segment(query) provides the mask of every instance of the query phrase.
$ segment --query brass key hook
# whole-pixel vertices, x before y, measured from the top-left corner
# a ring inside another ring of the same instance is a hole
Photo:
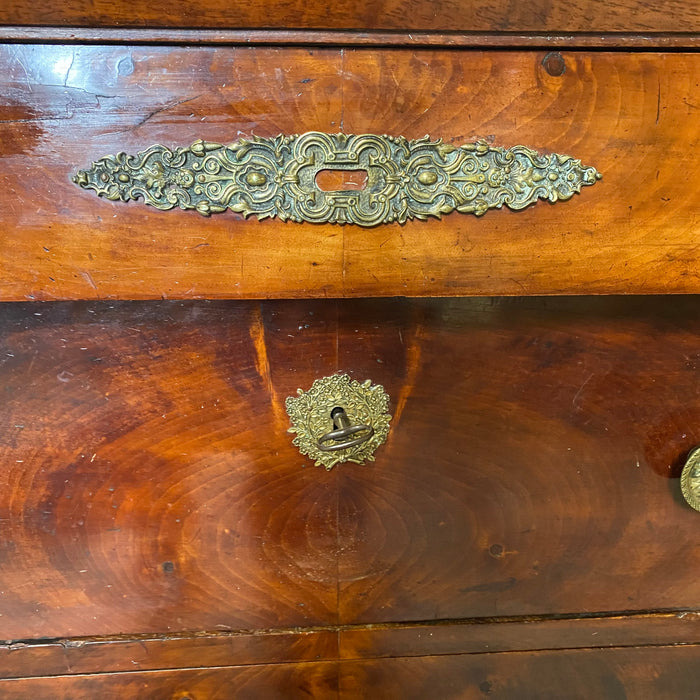
[[[368,440],[374,433],[374,428],[369,425],[361,424],[353,425],[342,407],[335,407],[331,412],[331,416],[335,430],[328,432],[318,439],[318,448],[323,451],[333,451],[345,449],[359,445]],[[344,438],[361,432],[365,433],[354,439],[341,442]],[[333,440],[336,444],[325,444]]]
[[[374,460],[374,451],[387,440],[391,417],[389,413],[389,397],[381,385],[373,385],[370,379],[360,382],[345,374],[336,374],[315,380],[309,390],[297,389],[297,395],[286,398],[286,408],[292,424],[288,431],[294,434],[293,443],[303,455],[308,455],[317,466],[324,466],[328,471],[338,464],[348,462],[359,464]]]

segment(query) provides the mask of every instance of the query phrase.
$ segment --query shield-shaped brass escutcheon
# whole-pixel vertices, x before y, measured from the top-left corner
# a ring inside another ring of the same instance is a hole
[[[308,391],[297,389],[297,396],[286,398],[286,408],[292,423],[289,432],[297,434],[292,441],[303,454],[314,460],[316,466],[323,465],[328,471],[338,463],[347,462],[363,464],[367,461],[374,461],[374,452],[387,438],[391,417],[388,412],[389,398],[381,385],[373,385],[369,379],[361,383],[345,374],[338,374],[316,380]]]

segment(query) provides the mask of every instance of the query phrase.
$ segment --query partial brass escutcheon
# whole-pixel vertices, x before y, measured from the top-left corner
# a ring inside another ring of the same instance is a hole
[[[389,398],[381,385],[373,385],[369,379],[361,383],[344,374],[338,374],[316,380],[308,391],[297,390],[298,396],[286,398],[286,408],[292,422],[289,433],[296,433],[293,442],[303,454],[314,460],[316,466],[323,465],[328,471],[338,463],[347,462],[364,464],[365,460],[374,461],[374,452],[387,438],[391,417],[388,412]]]
[[[695,510],[700,511],[700,447],[695,447],[689,454],[681,475],[681,489],[684,497],[688,504]]]

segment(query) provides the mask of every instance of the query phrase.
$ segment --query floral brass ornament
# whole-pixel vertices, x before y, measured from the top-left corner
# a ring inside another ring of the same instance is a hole
[[[695,447],[689,454],[685,465],[681,474],[681,487],[682,493],[687,503],[695,510],[700,511],[700,447]]]
[[[299,135],[281,135],[271,138],[252,137],[226,145],[198,140],[190,146],[172,149],[157,144],[136,155],[120,154],[104,157],[73,177],[75,183],[113,201],[141,200],[159,209],[193,209],[206,216],[230,209],[246,217],[252,214],[261,219],[277,217],[284,221],[351,224],[369,227],[391,222],[405,223],[409,219],[423,220],[456,211],[481,216],[490,208],[523,209],[542,198],[552,202],[568,199],[586,185],[593,185],[601,176],[595,168],[582,165],[580,160],[557,154],[541,155],[527,146],[495,147],[483,141],[456,146],[426,137],[412,141],[400,136],[363,134],[353,135],[310,132]],[[364,170],[367,174],[365,189],[324,191],[315,182],[319,171],[326,170]]]
[[[338,463],[349,462],[363,464],[367,461],[374,461],[374,451],[387,440],[391,417],[388,412],[389,398],[381,385],[373,385],[369,379],[361,383],[345,374],[338,374],[316,380],[308,391],[297,390],[298,395],[286,398],[286,409],[292,423],[289,432],[295,434],[293,441],[301,453],[313,460],[316,466],[323,465],[328,471]],[[341,413],[345,416],[347,428],[340,428],[334,417]]]

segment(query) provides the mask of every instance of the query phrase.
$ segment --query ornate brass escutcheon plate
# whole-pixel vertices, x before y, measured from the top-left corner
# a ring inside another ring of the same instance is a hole
[[[379,224],[442,216],[453,211],[481,215],[492,208],[522,209],[543,198],[551,202],[568,199],[587,185],[593,185],[601,176],[595,168],[582,165],[578,159],[558,154],[541,155],[527,146],[497,147],[482,141],[456,146],[426,137],[412,141],[400,136],[364,134],[353,135],[312,132],[301,134],[245,139],[226,145],[198,140],[190,146],[172,149],[157,144],[136,155],[105,156],[74,176],[75,183],[108,199],[126,201],[139,199],[161,210],[193,209],[206,216],[228,210],[261,219],[272,217],[298,222],[354,224],[369,227]],[[325,170],[367,171],[365,189],[324,191],[317,184],[318,173]]]
[[[687,503],[695,510],[700,511],[700,447],[695,447],[689,454],[681,475],[681,487],[682,493]]]
[[[389,398],[381,385],[373,385],[369,379],[361,383],[345,374],[338,374],[316,380],[308,391],[298,390],[298,395],[286,399],[286,408],[292,423],[289,432],[297,434],[292,441],[303,454],[314,460],[316,466],[323,465],[328,471],[338,463],[347,462],[362,464],[367,460],[374,461],[374,452],[387,438],[391,417],[388,412]]]

